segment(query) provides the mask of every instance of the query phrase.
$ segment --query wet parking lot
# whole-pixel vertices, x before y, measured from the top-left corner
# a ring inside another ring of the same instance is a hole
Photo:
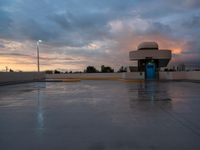
[[[200,150],[200,83],[184,82],[145,82],[141,83],[137,82],[105,81],[82,81],[73,83],[57,82],[46,83],[44,82],[32,83],[4,86],[0,86],[0,150],[95,150],[164,150],[175,149],[186,150],[190,149],[195,150]]]

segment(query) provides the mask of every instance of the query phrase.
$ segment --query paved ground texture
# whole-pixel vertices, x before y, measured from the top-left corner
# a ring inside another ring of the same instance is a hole
[[[82,81],[74,83],[33,83],[5,86],[0,86],[0,150],[134,150],[200,150],[200,83],[180,82],[159,82],[137,83],[127,83],[119,81]]]

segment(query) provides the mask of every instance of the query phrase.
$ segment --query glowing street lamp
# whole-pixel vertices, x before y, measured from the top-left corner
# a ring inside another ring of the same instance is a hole
[[[42,40],[38,40],[37,43],[37,64],[38,72],[40,72],[40,68],[39,55],[39,44],[42,43]]]

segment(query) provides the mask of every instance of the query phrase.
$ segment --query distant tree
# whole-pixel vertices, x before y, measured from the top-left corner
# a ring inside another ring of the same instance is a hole
[[[48,74],[53,74],[53,71],[51,70],[46,70],[45,73]]]
[[[83,71],[86,73],[95,73],[100,72],[93,66],[89,66],[86,68],[87,69]]]
[[[174,67],[173,69],[169,69],[168,71],[174,72],[175,71]]]
[[[64,74],[74,73],[72,71],[65,71]]]
[[[121,66],[119,70],[116,72],[127,72],[127,68],[122,66]]]
[[[7,66],[5,66],[6,70],[7,73],[8,71],[9,70]]]
[[[80,71],[76,71],[73,73],[77,74],[78,73],[83,73]]]
[[[110,68],[112,67],[102,65],[101,68],[101,72],[104,73],[110,73],[114,72],[114,69]]]
[[[11,68],[9,71],[10,72],[14,72]]]
[[[176,67],[174,65],[172,71],[176,71]]]
[[[61,74],[61,72],[57,70],[54,70],[54,74]]]
[[[167,68],[164,69],[165,73],[166,72],[170,70]]]

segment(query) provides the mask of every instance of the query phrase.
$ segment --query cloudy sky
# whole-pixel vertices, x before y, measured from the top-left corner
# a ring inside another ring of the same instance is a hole
[[[82,70],[88,65],[93,65],[97,67],[103,64],[118,68],[122,65],[126,66],[134,63],[128,60],[128,52],[135,49],[140,42],[145,41],[155,41],[159,43],[161,49],[172,49],[173,53],[173,58],[172,63],[196,63],[200,62],[200,0],[109,0],[21,0],[0,0],[0,70],[4,70],[6,66],[15,70],[21,70],[25,71],[36,70],[36,41],[40,39],[44,42],[40,44],[41,62],[41,70],[62,68],[68,70]]]

